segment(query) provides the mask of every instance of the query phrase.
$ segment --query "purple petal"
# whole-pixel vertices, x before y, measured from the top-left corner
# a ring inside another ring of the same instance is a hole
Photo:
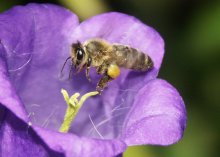
[[[37,135],[35,131],[23,121],[17,117],[10,111],[1,105],[0,106],[0,123],[1,121],[0,130],[0,134],[1,148],[0,146],[1,153],[1,157],[13,157],[17,156],[28,157],[38,157],[36,156],[42,157],[51,156],[58,157],[62,157],[63,152],[50,149],[41,138]]]
[[[79,157],[83,156],[92,157],[96,156],[99,157],[106,156],[111,157],[121,153],[125,150],[126,146],[124,143],[118,140],[104,140],[81,138],[76,136],[72,134],[64,134],[47,130],[41,128],[35,127],[28,125],[23,121],[18,118],[12,113],[7,109],[0,106],[0,116],[1,124],[0,131],[1,151],[1,157],[11,157],[18,156],[18,154],[23,157],[47,157],[45,156],[61,157],[65,156],[66,157]]]
[[[15,89],[25,106],[27,111],[34,119],[32,119],[34,123],[42,125],[50,113],[56,109],[62,111],[59,118],[62,119],[66,107],[59,89],[65,88],[65,84],[59,78],[61,68],[70,50],[70,44],[69,37],[71,33],[78,24],[78,20],[76,16],[69,11],[60,7],[52,5],[42,5],[30,4],[24,7],[16,7],[0,15],[0,31],[1,47],[3,47],[5,52],[3,55],[7,65],[7,72],[9,72],[10,78],[13,84]],[[54,122],[57,130],[59,124],[61,123]],[[4,103],[4,105],[10,105],[5,103]],[[4,79],[10,79],[5,77]],[[52,104],[54,105],[47,105]]]
[[[71,156],[78,157],[85,156],[92,157],[96,156],[98,157],[107,156],[111,157],[121,153],[126,149],[126,145],[122,142],[118,140],[105,140],[95,139],[89,138],[79,137],[73,134],[64,134],[55,132],[51,132],[47,130],[42,130],[44,129],[35,127],[34,129],[36,130],[40,137],[44,139],[48,146],[56,150],[64,151],[65,155],[68,157],[73,157]]]
[[[140,90],[135,97],[135,101],[132,108],[131,108],[130,112],[127,116],[126,122],[123,129],[124,130],[121,138],[124,139],[127,145],[141,145],[145,144],[162,145],[167,145],[172,144],[178,141],[182,137],[186,124],[186,112],[185,108],[184,103],[181,97],[174,87],[173,87],[165,81],[161,80],[152,80]]]
[[[2,58],[0,58],[0,104],[5,105],[6,105],[8,109],[12,110],[14,113],[15,114],[22,119],[27,121],[28,118],[26,112],[22,103],[19,97],[18,97],[16,92],[8,77],[7,71],[6,69],[6,65]],[[0,53],[4,52],[3,51],[3,49],[1,45],[0,46]]]

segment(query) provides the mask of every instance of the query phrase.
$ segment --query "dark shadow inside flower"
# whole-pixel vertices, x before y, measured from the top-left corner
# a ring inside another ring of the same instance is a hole
[[[70,79],[68,79],[70,64],[69,62],[63,71],[64,77],[60,78],[60,72],[65,59],[70,56],[71,48],[71,44],[77,41],[83,42],[92,38],[101,38],[111,43],[118,43],[132,46],[150,55],[155,64],[154,69],[148,72],[134,72],[128,69],[122,69],[121,74],[117,79],[112,81],[100,96],[89,98],[81,109],[73,123],[70,132],[78,135],[99,138],[114,138],[120,136],[126,116],[133,104],[135,96],[140,88],[156,77],[162,61],[164,50],[164,44],[162,39],[158,33],[154,30],[133,17],[118,13],[113,13],[103,14],[92,18],[78,25],[78,20],[73,14],[68,11],[62,12],[59,7],[49,7],[49,9],[44,6],[34,5],[29,5],[20,12],[19,7],[11,10],[3,14],[1,18],[5,17],[8,21],[2,25],[16,32],[9,31],[5,34],[1,34],[2,42],[6,50],[6,60],[11,80],[28,113],[28,115],[34,125],[58,131],[64,116],[66,105],[60,92],[62,88],[66,89],[71,95],[77,92],[84,94],[88,92],[94,91],[99,78],[94,69],[91,72],[92,84],[87,80],[84,71]],[[15,37],[11,41],[12,33]]]

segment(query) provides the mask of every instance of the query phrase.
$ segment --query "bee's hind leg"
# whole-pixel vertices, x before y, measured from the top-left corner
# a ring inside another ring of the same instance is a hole
[[[102,74],[104,75],[103,78],[102,77],[98,83],[96,90],[99,92],[100,92],[107,86],[108,82],[109,82],[114,79],[118,77],[120,75],[120,71],[119,67],[115,64],[105,64],[107,65],[103,65],[98,68],[97,71],[98,74]]]
[[[108,68],[108,64],[104,64],[100,65],[99,67],[97,67],[96,71],[99,75],[103,75],[103,76],[99,81],[97,85],[96,89],[100,94],[103,90],[103,89],[108,85],[106,84],[112,80],[112,78],[107,74]]]
[[[106,74],[99,80],[99,81],[97,85],[96,89],[100,94],[107,85],[108,83],[109,82],[114,79],[111,78],[111,77]]]

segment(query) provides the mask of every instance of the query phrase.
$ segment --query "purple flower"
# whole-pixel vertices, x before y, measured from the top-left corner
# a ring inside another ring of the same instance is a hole
[[[159,145],[169,145],[174,143],[181,139],[186,125],[186,113],[183,101],[177,90],[165,81],[156,78],[160,68],[164,52],[164,44],[163,40],[157,32],[152,28],[144,24],[135,18],[121,13],[109,13],[98,15],[79,24],[78,20],[76,15],[65,9],[57,6],[46,4],[30,4],[26,6],[18,6],[5,12],[0,15],[0,125],[0,152],[3,157],[26,156],[64,156],[69,157],[86,156],[90,157],[95,156],[115,156],[123,152],[127,146],[148,144]],[[73,123],[69,133],[66,134],[57,132],[60,126],[66,109],[66,105],[60,92],[61,88],[64,88],[71,93],[79,92],[84,93],[92,91],[95,89],[98,78],[94,68],[91,73],[92,83],[87,81],[84,72],[80,73],[68,81],[69,65],[64,70],[65,77],[61,78],[59,76],[61,68],[65,60],[70,54],[70,45],[75,42],[80,41],[82,42],[92,38],[101,38],[106,40],[111,43],[119,43],[131,46],[149,54],[153,60],[155,66],[150,72],[136,72],[126,69],[122,69],[121,75],[115,80],[110,83],[100,96],[93,97],[88,99],[80,111]]]

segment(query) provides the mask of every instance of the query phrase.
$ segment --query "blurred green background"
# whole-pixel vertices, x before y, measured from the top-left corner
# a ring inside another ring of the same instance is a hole
[[[47,2],[62,5],[72,10],[83,20],[100,13],[108,11],[117,11],[129,14],[135,16],[147,24],[155,28],[161,34],[165,41],[166,47],[166,53],[160,73],[159,77],[167,80],[179,90],[185,101],[188,114],[188,122],[184,137],[180,142],[174,145],[166,147],[152,146],[141,146],[131,147],[124,153],[124,157],[217,157],[218,151],[220,147],[219,129],[220,111],[220,26],[220,1],[182,0],[94,0],[55,0],[33,1],[21,0],[19,1],[12,0],[8,1],[0,2],[0,10],[1,12],[10,8],[15,5],[33,2],[43,3]]]

